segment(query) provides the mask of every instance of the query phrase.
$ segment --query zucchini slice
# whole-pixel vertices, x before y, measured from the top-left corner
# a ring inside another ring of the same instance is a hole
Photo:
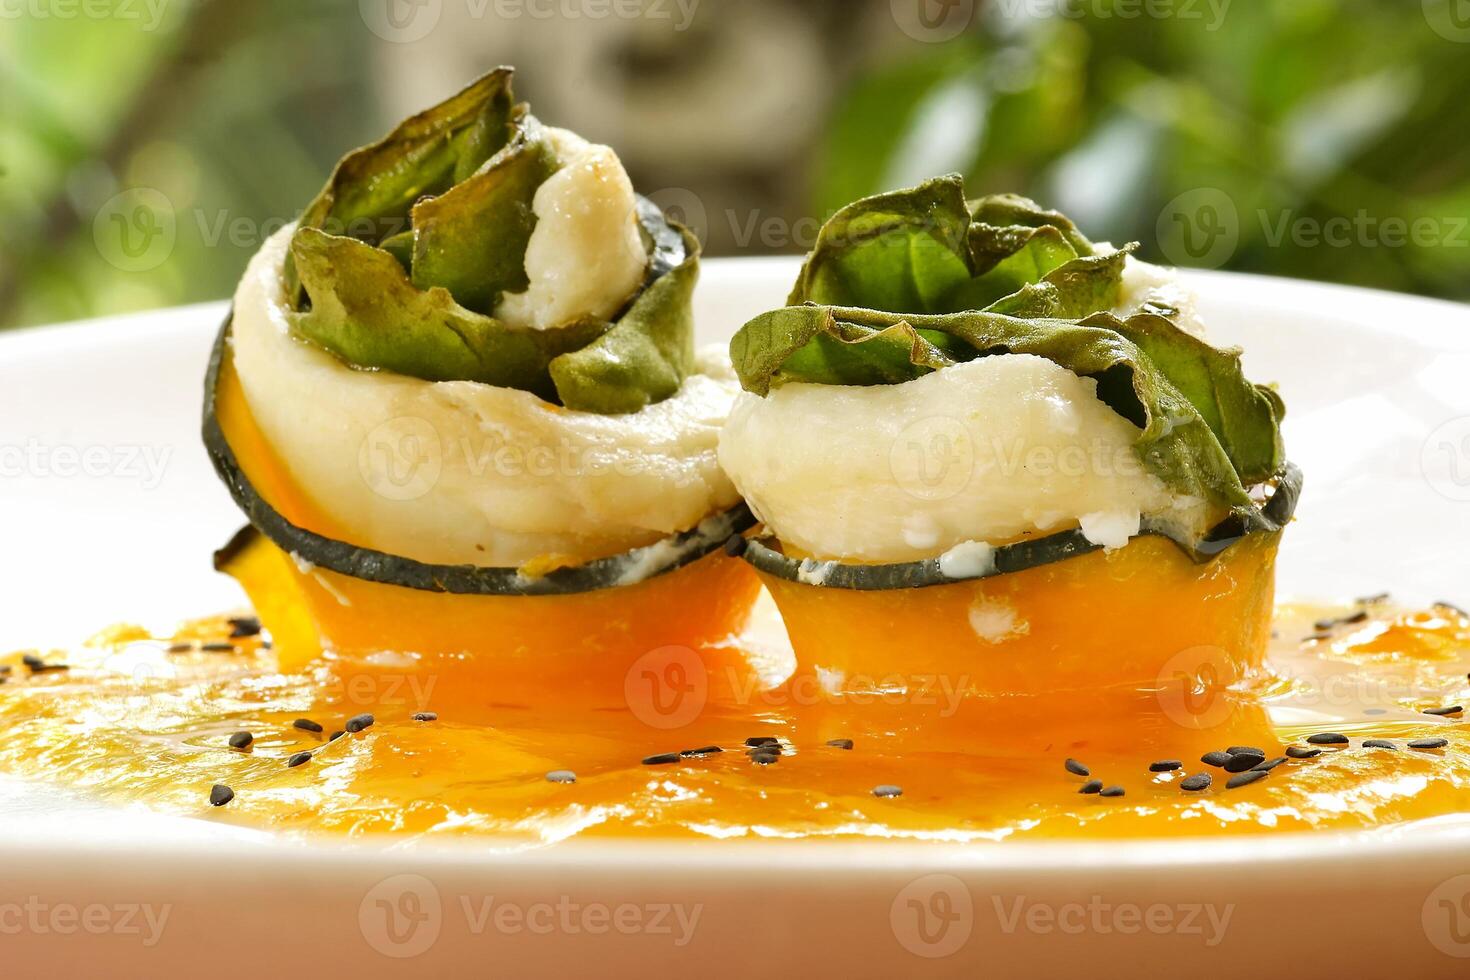
[[[751,539],[746,545],[742,557],[760,572],[787,581],[819,587],[859,591],[875,591],[924,588],[1002,575],[1054,563],[1099,550],[1103,547],[1088,540],[1078,528],[995,548],[991,569],[974,575],[951,576],[943,573],[938,556],[915,562],[876,564],[854,564],[787,557],[772,537]],[[1197,563],[1206,563],[1249,534],[1276,534],[1293,518],[1304,480],[1301,470],[1289,461],[1273,479],[1274,490],[1267,502],[1246,518],[1231,516],[1197,540],[1181,540],[1159,526],[1145,522],[1138,536],[1159,536],[1171,540]]]

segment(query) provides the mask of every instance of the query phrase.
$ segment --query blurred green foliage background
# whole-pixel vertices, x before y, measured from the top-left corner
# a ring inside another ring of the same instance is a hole
[[[1470,299],[1470,0],[739,0],[0,0],[0,327],[49,322],[225,297],[263,236],[294,216],[341,154],[499,62],[520,67],[519,91],[542,117],[616,146],[641,188],[697,226],[713,255],[802,251],[821,216],[853,198],[957,169],[975,193],[1016,189],[1069,212],[1093,238],[1143,242],[1145,257]]]

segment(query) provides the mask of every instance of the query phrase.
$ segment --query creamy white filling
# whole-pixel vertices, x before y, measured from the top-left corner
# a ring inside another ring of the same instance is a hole
[[[938,561],[941,574],[949,578],[958,579],[967,579],[980,577],[993,571],[995,567],[995,548],[986,542],[967,541],[956,545],[940,555]]]
[[[610,320],[636,291],[646,271],[647,256],[637,222],[635,189],[615,153],[607,146],[590,144],[569,131],[549,128],[542,131],[563,166],[537,189],[532,206],[537,219],[524,259],[529,285],[525,292],[503,296],[494,314],[509,323],[541,329],[555,328],[583,316]]]
[[[1124,318],[1140,312],[1146,305],[1178,311],[1173,321],[1187,332],[1200,339],[1206,339],[1205,325],[1199,315],[1195,294],[1178,282],[1177,270],[1144,262],[1130,256],[1125,266],[1120,299],[1112,312]]]
[[[699,369],[672,398],[629,415],[605,416],[565,410],[525,392],[469,382],[428,382],[387,372],[361,372],[291,335],[281,273],[292,227],[272,237],[252,261],[235,296],[232,354],[249,405],[266,439],[313,503],[343,527],[343,537],[359,545],[432,563],[515,566],[549,554],[585,559],[618,553],[693,527],[712,512],[734,506],[739,497],[717,462],[717,437],[738,387],[722,353],[701,351]]]
[[[1139,431],[1096,397],[1096,384],[1036,355],[1004,355],[981,358],[898,385],[865,387],[788,384],[762,398],[742,392],[720,439],[720,461],[755,512],[784,542],[821,560],[908,561],[949,553],[951,567],[970,567],[982,560],[980,542],[1003,543],[1027,535],[1080,526],[1092,541],[1111,548],[1123,545],[1145,516],[1195,528],[1205,519],[1202,501],[1176,497],[1140,464],[1132,448]]]

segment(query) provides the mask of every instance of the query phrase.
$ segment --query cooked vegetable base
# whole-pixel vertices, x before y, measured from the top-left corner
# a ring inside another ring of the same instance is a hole
[[[326,660],[301,673],[283,673],[251,617],[206,619],[165,637],[132,626],[111,629],[79,650],[17,653],[0,659],[0,771],[162,811],[296,833],[482,835],[510,848],[595,836],[996,841],[1009,839],[1192,836],[1379,827],[1463,811],[1470,796],[1470,733],[1456,708],[1470,704],[1470,617],[1447,605],[1408,611],[1380,599],[1338,609],[1281,608],[1267,669],[1231,691],[1213,690],[1208,657],[1144,688],[1055,692],[998,702],[956,699],[947,678],[881,677],[870,694],[838,701],[816,679],[782,682],[793,662],[764,604],[738,646],[754,680],[704,686],[694,652],[649,658],[599,703],[572,708],[555,688],[513,702],[497,696],[495,667],[382,655],[365,662]]]

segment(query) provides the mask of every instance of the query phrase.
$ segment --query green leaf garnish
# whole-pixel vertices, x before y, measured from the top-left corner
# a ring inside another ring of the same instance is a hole
[[[296,334],[358,368],[390,371],[431,381],[465,380],[529,391],[573,409],[607,414],[634,411],[675,394],[693,366],[692,290],[698,275],[698,242],[665,220],[659,208],[639,198],[637,216],[649,257],[645,284],[613,322],[587,317],[546,330],[513,326],[492,315],[504,295],[526,290],[525,253],[537,223],[533,205],[537,189],[563,165],[540,123],[512,99],[511,69],[497,69],[442,104],[409,119],[381,141],[347,155],[304,214],[292,240],[286,272]]]
[[[793,306],[808,302],[910,313],[933,314],[990,308],[1020,315],[1048,315],[1071,318],[1114,306],[1118,298],[1126,256],[1135,246],[1100,253],[1066,217],[1016,195],[996,195],[967,202],[960,175],[935,178],[917,187],[866,198],[841,209],[823,226],[787,303]]]
[[[685,261],[648,286],[619,321],[596,340],[581,349],[563,354],[550,363],[550,372],[561,401],[567,407],[602,414],[630,413],[675,394],[692,369],[694,359],[692,297],[698,276],[699,242],[690,232],[684,232]]]
[[[397,260],[387,252],[343,236],[333,236],[316,229],[300,229],[293,239],[292,250],[301,279],[314,301],[308,311],[290,314],[297,334],[359,367],[382,369],[430,381],[466,380],[530,391],[546,399],[556,395],[548,370],[553,358],[591,343],[607,326],[597,321],[578,322],[553,330],[514,327],[461,306],[445,288],[417,289]]]

